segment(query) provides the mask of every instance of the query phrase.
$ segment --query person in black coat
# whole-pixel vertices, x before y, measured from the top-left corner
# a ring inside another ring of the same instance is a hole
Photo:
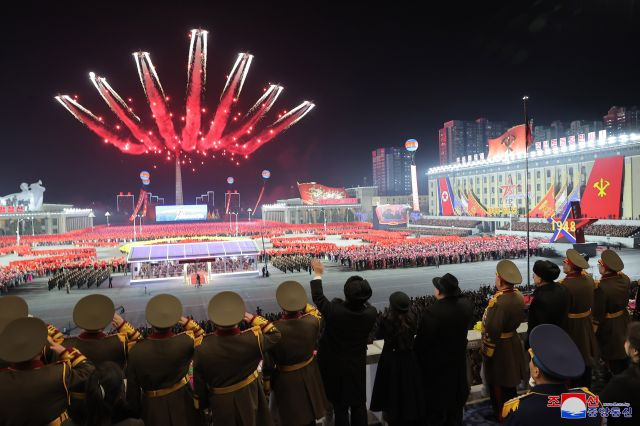
[[[632,414],[631,418],[625,416],[625,407],[620,407],[621,415],[616,418],[610,415],[608,418],[608,425],[625,424],[632,424],[635,417],[635,424],[637,424],[640,413],[640,322],[633,322],[628,325],[625,346],[625,350],[631,361],[629,367],[623,372],[613,377],[599,395],[601,402],[612,403],[629,403],[629,409],[626,414]]]
[[[462,425],[463,408],[469,395],[470,388],[467,375],[467,333],[473,322],[473,307],[467,299],[461,296],[457,278],[448,273],[443,276],[434,278],[436,302],[425,310],[417,332],[415,348],[422,371],[429,425]]]
[[[324,294],[322,284],[323,264],[318,260],[313,260],[312,265],[315,277],[311,282],[312,299],[325,319],[325,328],[319,342],[318,361],[328,400],[333,404],[336,426],[349,425],[356,426],[367,425],[366,394],[366,356],[368,337],[377,317],[377,310],[367,303],[373,292],[367,281],[358,276],[351,276],[344,285],[345,300],[337,299],[329,301]],[[351,423],[349,423],[349,409],[351,413]]]
[[[537,260],[533,267],[533,279],[536,287],[533,293],[533,300],[530,305],[528,316],[528,327],[527,336],[524,347],[529,348],[529,336],[531,332],[537,325],[544,324],[553,324],[565,329],[569,306],[569,295],[566,288],[555,282],[560,274],[560,270],[559,266],[552,262],[547,260]]]
[[[88,379],[86,383],[86,402],[87,418],[84,425],[91,426],[109,426],[113,425],[122,426],[133,426],[144,425],[144,422],[136,416],[128,406],[125,397],[125,385],[124,381],[125,377],[123,372],[119,365],[110,361],[106,361],[96,367],[94,372]]]
[[[384,346],[378,362],[371,400],[370,409],[377,412],[382,410],[384,419],[390,426],[401,425],[415,425],[422,424],[425,416],[425,403],[419,363],[414,348],[414,338],[417,327],[417,319],[414,313],[410,311],[410,298],[404,293],[399,291],[391,294],[389,300],[389,309],[382,317],[375,335],[375,339],[384,339]]]

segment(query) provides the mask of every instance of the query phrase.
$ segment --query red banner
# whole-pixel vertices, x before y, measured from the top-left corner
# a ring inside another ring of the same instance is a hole
[[[488,140],[489,150],[488,159],[500,158],[508,154],[525,154],[527,147],[527,138],[525,126],[524,124],[512,127],[504,133],[504,134],[497,138]]]
[[[467,211],[469,216],[483,217],[487,217],[488,213],[481,203],[476,198],[474,193],[470,190],[468,194]]]
[[[438,190],[440,210],[440,215],[445,216],[454,216],[454,211],[452,199],[453,195],[449,183],[448,178],[439,178],[439,185]]]
[[[336,188],[314,183],[298,183],[298,187],[303,204],[307,205],[328,204],[352,204],[357,203],[357,199],[350,198],[344,188]]]
[[[619,219],[621,210],[621,199],[622,181],[624,162],[624,156],[615,156],[617,157],[600,158],[595,160],[589,179],[581,199],[581,208],[583,217],[596,218]]]
[[[376,215],[379,223],[385,225],[393,225],[408,224],[408,214],[411,206],[405,205],[395,205],[387,204],[385,205],[379,205],[375,207]]]
[[[552,184],[546,194],[541,200],[529,213],[529,217],[542,218],[553,218],[555,214],[555,206],[554,185]]]
[[[129,221],[134,221],[135,216],[136,217],[147,197],[147,194],[145,190],[141,189],[139,195],[138,201],[136,205],[134,210],[129,219]]]

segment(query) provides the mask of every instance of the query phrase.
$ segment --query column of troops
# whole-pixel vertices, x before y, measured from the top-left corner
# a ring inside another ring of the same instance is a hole
[[[71,288],[75,287],[80,288],[84,287],[91,288],[92,286],[99,287],[104,281],[108,280],[111,274],[110,269],[104,268],[95,269],[94,267],[60,271],[48,280],[48,290],[50,291],[55,288],[61,290],[67,286]]]
[[[292,256],[276,256],[272,257],[271,262],[274,267],[280,270],[285,273],[290,272],[298,272],[305,271],[311,273],[311,256],[304,255],[294,255]]]

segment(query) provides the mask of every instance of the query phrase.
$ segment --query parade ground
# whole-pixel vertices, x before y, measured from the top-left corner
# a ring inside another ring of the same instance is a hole
[[[62,329],[73,327],[71,314],[76,301],[90,293],[101,293],[109,296],[117,306],[123,306],[125,310],[124,317],[137,326],[145,324],[144,312],[147,301],[156,294],[169,293],[176,295],[183,303],[184,313],[197,319],[206,319],[207,305],[212,296],[222,291],[235,291],[243,297],[249,311],[254,312],[258,306],[265,312],[279,312],[275,299],[276,288],[282,281],[295,280],[304,284],[310,298],[309,282],[312,277],[306,271],[286,274],[269,265],[270,277],[251,276],[214,278],[212,282],[199,288],[185,285],[182,279],[130,285],[128,275],[114,274],[113,288],[108,288],[106,281],[100,288],[80,289],[73,288],[68,295],[64,289],[47,291],[46,279],[40,278],[31,283],[12,289],[12,293],[23,297],[28,301],[30,313]],[[373,289],[373,295],[370,302],[380,310],[387,306],[389,295],[395,291],[403,291],[413,298],[433,294],[432,278],[449,272],[458,277],[462,291],[476,289],[483,285],[494,285],[496,261],[491,261],[446,265],[439,267],[403,268],[382,270],[352,271],[333,262],[325,261],[324,289],[328,298],[343,297],[343,284],[350,275],[359,274],[369,281]],[[625,272],[634,280],[640,276],[640,250],[625,249],[620,252],[625,265]],[[514,260],[522,272],[526,270],[526,258]],[[598,277],[596,259],[591,259],[591,273]],[[555,263],[561,264],[562,258],[554,258]],[[531,266],[539,258],[532,257]]]

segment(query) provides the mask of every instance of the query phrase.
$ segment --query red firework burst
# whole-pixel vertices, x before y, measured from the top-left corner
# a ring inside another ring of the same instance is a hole
[[[228,76],[213,118],[204,122],[203,115],[207,110],[203,105],[203,96],[206,83],[207,30],[193,29],[190,34],[190,47],[187,71],[187,84],[185,112],[178,122],[182,127],[181,132],[177,131],[172,114],[169,110],[168,101],[148,52],[137,52],[133,53],[139,77],[147,99],[155,129],[146,128],[131,106],[131,97],[126,102],[107,82],[105,78],[90,72],[90,79],[103,99],[122,125],[129,130],[130,135],[123,136],[107,127],[102,117],[97,116],[77,102],[77,96],[60,95],[55,98],[77,119],[106,142],[127,154],[138,154],[152,153],[179,157],[181,153],[190,153],[194,151],[205,156],[210,152],[220,151],[247,156],[304,117],[316,105],[306,100],[290,111],[279,115],[277,120],[259,130],[255,128],[272,107],[284,89],[281,85],[269,84],[262,95],[243,117],[234,111],[253,57],[247,53],[239,53]],[[118,130],[123,126],[119,124],[114,127]]]

